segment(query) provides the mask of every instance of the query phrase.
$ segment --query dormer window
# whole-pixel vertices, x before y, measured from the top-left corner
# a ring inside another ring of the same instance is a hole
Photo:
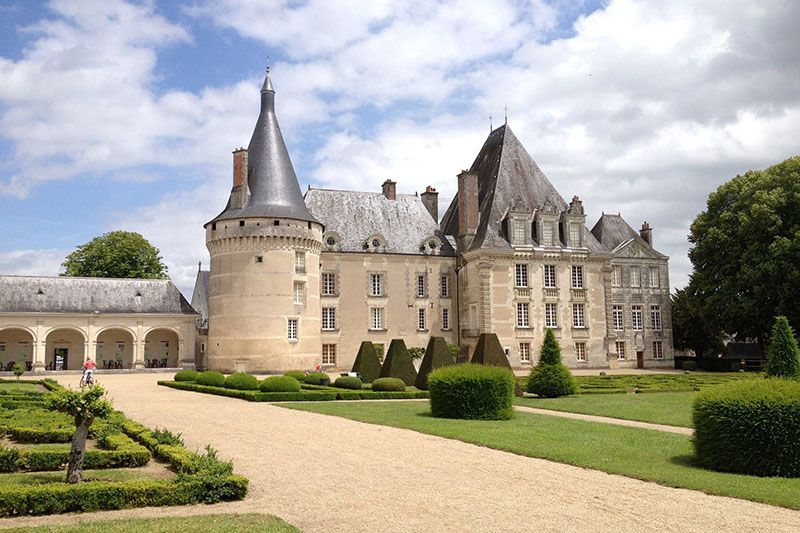
[[[323,236],[323,241],[327,250],[338,251],[340,248],[341,238],[339,234],[335,232],[326,232]]]
[[[581,236],[580,225],[577,223],[569,223],[569,238],[571,247],[581,247]]]
[[[439,255],[441,248],[441,243],[438,238],[434,237],[430,237],[421,243],[420,248],[421,252],[426,255]]]
[[[380,234],[376,234],[369,237],[364,244],[365,249],[371,252],[381,252],[385,251],[386,241]]]
[[[553,246],[553,235],[554,235],[552,223],[548,222],[544,222],[542,225],[542,233],[541,246]]]

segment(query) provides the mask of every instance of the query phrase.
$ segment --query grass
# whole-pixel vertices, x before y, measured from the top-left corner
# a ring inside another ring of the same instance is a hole
[[[706,387],[737,380],[758,378],[761,374],[755,373],[728,373],[693,372],[686,374],[652,374],[589,376],[575,376],[578,387],[578,394],[597,394],[630,392],[636,389],[642,392],[688,392],[700,390]],[[528,377],[517,377],[524,390]]]
[[[670,433],[519,412],[512,421],[476,421],[437,419],[430,416],[429,404],[422,402],[327,402],[315,404],[282,404],[283,407],[336,416],[382,425],[408,429],[506,451],[655,482],[667,486],[699,490],[706,493],[740,498],[800,510],[800,479],[764,478],[715,472],[695,467],[691,462],[692,450],[690,437]]]
[[[0,384],[0,392],[18,393],[19,392],[36,392],[43,393],[47,392],[47,389],[37,383],[32,383],[23,381],[17,382],[11,382],[5,381]]]
[[[639,394],[578,395],[551,399],[537,398],[515,398],[515,405],[545,409],[602,416],[682,427],[692,427],[692,403],[696,393],[692,392],[680,392],[667,393]]]
[[[85,470],[83,476],[83,481],[130,481],[140,479],[164,479],[163,473],[141,469],[104,469],[102,470]],[[65,482],[65,471],[55,471],[53,472],[40,472],[12,473],[0,474],[0,486],[21,484],[26,485],[33,485]]]
[[[201,531],[208,533],[236,532],[241,533],[296,533],[298,529],[274,516],[258,514],[221,514],[185,517],[146,518],[82,521],[78,524],[55,526],[30,527],[9,529],[5,531],[17,533],[42,533],[46,532],[57,533],[129,533],[145,531],[149,533],[177,533]]]

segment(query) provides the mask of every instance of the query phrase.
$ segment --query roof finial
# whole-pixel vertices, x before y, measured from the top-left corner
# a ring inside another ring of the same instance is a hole
[[[504,120],[504,124],[507,125],[508,121],[508,107],[507,102],[504,108],[505,115]]]
[[[492,116],[493,115],[489,114],[490,132],[490,134],[493,130],[492,121]]]
[[[262,92],[267,91],[275,92],[271,82],[270,75],[270,59],[268,56],[265,71],[266,71],[265,75],[265,79],[261,90]]]

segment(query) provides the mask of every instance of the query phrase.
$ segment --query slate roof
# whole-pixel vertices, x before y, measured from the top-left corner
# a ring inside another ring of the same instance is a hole
[[[192,315],[197,314],[173,283],[169,280],[117,279],[95,278],[22,276],[0,275],[0,312],[84,313],[135,313],[180,314]]]
[[[510,244],[502,235],[502,222],[511,207],[532,213],[549,201],[559,213],[567,209],[567,204],[508,126],[504,125],[492,131],[469,170],[478,174],[478,196],[480,219],[476,235],[470,248],[511,248]],[[458,235],[458,198],[457,193],[441,221],[442,231],[447,235]],[[582,238],[585,246],[591,251],[608,252],[585,227]]]
[[[602,244],[610,250],[614,250],[621,245],[631,241],[634,241],[645,247],[652,249],[653,252],[663,256],[642,239],[639,233],[634,229],[618,214],[606,214],[604,213],[592,229],[591,232]]]
[[[191,305],[201,316],[203,327],[207,327],[208,317],[209,316],[208,309],[209,281],[210,271],[205,271],[199,268],[191,300]]]
[[[421,254],[421,246],[427,238],[437,236],[441,244],[441,255],[453,256],[454,251],[450,243],[442,233],[422,202],[419,196],[398,194],[395,200],[388,199],[381,193],[345,191],[311,188],[305,193],[305,202],[313,216],[325,225],[326,233],[334,232],[340,236],[340,250],[346,252],[365,252],[364,244],[371,237],[379,233],[385,240],[385,253]]]

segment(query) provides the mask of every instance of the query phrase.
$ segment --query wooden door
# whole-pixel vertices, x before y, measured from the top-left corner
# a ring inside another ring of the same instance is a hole
[[[644,352],[642,351],[637,351],[636,355],[637,357],[637,368],[639,369],[643,369],[644,367]]]

